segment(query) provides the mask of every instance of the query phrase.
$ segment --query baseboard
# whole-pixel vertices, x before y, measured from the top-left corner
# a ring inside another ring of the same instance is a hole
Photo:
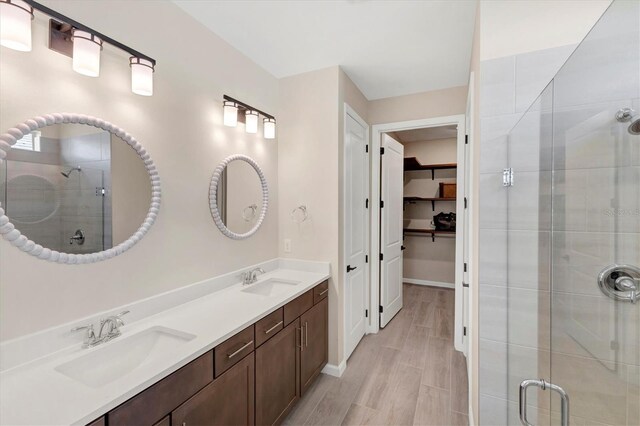
[[[340,378],[344,372],[346,368],[346,360],[343,360],[340,364],[336,366],[335,364],[326,364],[324,368],[323,368],[321,372],[328,375]]]
[[[475,426],[474,416],[473,409],[471,402],[469,402],[469,409],[468,418],[469,426]]]
[[[403,278],[403,282],[405,283],[417,285],[437,287],[448,288],[453,289],[455,288],[455,284],[442,282],[423,280],[410,278]]]

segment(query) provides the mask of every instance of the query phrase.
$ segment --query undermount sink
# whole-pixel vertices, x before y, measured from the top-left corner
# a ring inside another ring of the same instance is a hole
[[[249,285],[241,291],[246,293],[250,293],[259,295],[264,296],[271,296],[275,295],[280,294],[287,291],[296,285],[300,283],[300,281],[287,280],[274,278],[272,278],[253,284]]]
[[[72,379],[94,388],[101,387],[126,375],[140,367],[174,350],[181,345],[195,338],[195,335],[164,327],[156,326],[127,337],[117,339],[100,346],[90,349],[88,353],[58,366],[54,369]]]

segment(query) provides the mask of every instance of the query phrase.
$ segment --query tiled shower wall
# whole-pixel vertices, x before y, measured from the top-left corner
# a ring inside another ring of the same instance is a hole
[[[494,425],[518,424],[517,390],[520,380],[544,376],[545,354],[539,350],[549,349],[548,339],[538,338],[546,325],[539,322],[541,310],[548,312],[549,272],[549,229],[539,229],[540,219],[548,215],[547,226],[550,226],[550,211],[544,212],[544,195],[539,188],[539,179],[550,179],[550,172],[542,173],[538,161],[540,145],[534,142],[540,139],[543,102],[540,98],[530,114],[524,115],[576,47],[571,45],[485,61],[481,62],[481,89],[480,244],[483,248],[480,255],[480,423]],[[502,170],[506,167],[517,169],[516,186],[522,190],[509,192],[502,184]],[[508,134],[520,120],[527,126],[527,131],[511,138],[519,155],[508,158]],[[544,419],[537,419],[535,407],[530,410],[530,419],[544,423]],[[532,395],[531,401],[537,405],[537,399]]]
[[[640,305],[611,301],[598,290],[596,279],[600,270],[613,263],[640,265],[640,136],[632,136],[613,116],[620,107],[640,108],[640,3],[616,1],[509,134],[505,137],[503,128],[518,120],[518,57],[483,62],[482,98],[488,101],[482,117],[481,243],[480,336],[480,424],[519,424],[517,399],[518,383],[525,378],[545,377],[569,392],[573,424],[615,425],[640,425]],[[531,393],[529,419],[535,424],[559,424],[559,400],[552,393]],[[515,187],[503,189],[498,172],[504,167],[515,168]],[[535,61],[529,63],[529,75],[537,68]],[[516,63],[514,73],[507,72]],[[505,109],[505,102],[515,108]]]

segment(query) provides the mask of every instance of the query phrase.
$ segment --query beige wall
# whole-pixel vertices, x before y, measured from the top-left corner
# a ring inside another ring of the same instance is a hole
[[[471,160],[473,172],[470,191],[471,226],[470,268],[470,318],[469,322],[470,330],[470,340],[468,362],[471,364],[469,382],[471,412],[470,424],[479,425],[479,319],[478,315],[479,309],[479,277],[478,273],[479,253],[479,204],[474,200],[478,200],[479,190],[479,184],[480,150],[478,146],[480,141],[480,59],[481,3],[479,2],[476,12],[470,68],[473,80],[473,88],[469,95],[473,99],[467,99],[468,108],[472,111],[468,120],[470,127],[469,131],[472,156]]]
[[[390,98],[386,98],[370,101],[368,105],[368,120],[370,125],[403,121],[453,115],[460,114],[464,114],[466,106],[467,90],[467,86],[461,86],[446,89]]]
[[[158,62],[155,74],[155,95],[149,98],[131,94],[128,55],[108,46],[103,49],[100,78],[88,78],[72,71],[71,59],[47,49],[47,19],[36,12],[33,35],[33,52],[24,53],[2,48],[0,59],[0,128],[5,129],[34,115],[63,111],[90,114],[110,121],[125,129],[142,143],[156,163],[162,183],[162,203],[158,219],[146,237],[125,254],[107,261],[86,265],[63,265],[46,262],[21,252],[4,240],[0,240],[0,339],[5,340],[147,297],[277,256],[278,142],[245,133],[243,126],[228,129],[222,125],[221,96],[228,94],[278,116],[278,81],[170,2],[112,0],[104,1],[47,0],[43,3],[154,57]],[[250,239],[235,242],[223,236],[214,225],[208,206],[208,184],[214,169],[225,157],[235,153],[244,153],[254,158],[262,166],[269,184],[271,206],[262,228]],[[305,136],[295,140],[304,150]],[[320,252],[318,258],[329,257],[325,252]],[[333,172],[327,172],[326,177],[337,175]],[[325,162],[313,163],[320,168]]]
[[[455,238],[447,236],[438,238],[434,241],[428,236],[410,234],[405,237],[404,244],[407,248],[403,255],[403,278],[408,279],[454,284],[455,280]],[[404,157],[415,157],[423,164],[453,163],[457,162],[457,139],[453,138],[404,143]],[[439,197],[439,182],[456,182],[456,170],[451,170],[436,171],[435,180],[431,180],[431,173],[423,171],[410,171],[404,173],[404,197]],[[434,215],[440,212],[455,212],[456,207],[455,202],[439,202],[435,204],[435,213],[430,202],[422,202],[405,205],[404,216],[404,228],[432,228],[430,224]]]
[[[339,255],[339,214],[338,207],[339,163],[338,144],[339,120],[338,93],[339,67],[333,67],[286,78],[280,80],[280,96],[283,101],[278,120],[279,147],[278,152],[279,193],[280,245],[279,253],[283,257],[302,259],[331,261],[331,270],[329,301],[329,363],[338,364],[342,356],[342,296],[338,273]],[[299,205],[306,205],[309,217],[304,223],[294,223],[290,212]],[[291,239],[291,253],[284,253],[284,239]]]
[[[143,222],[149,209],[149,205],[151,201],[151,181],[142,161],[131,147],[115,135],[111,135],[111,171],[112,233],[114,246],[125,241],[134,234]]]

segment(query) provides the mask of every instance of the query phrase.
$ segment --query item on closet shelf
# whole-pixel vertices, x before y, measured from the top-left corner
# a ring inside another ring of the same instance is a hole
[[[436,230],[444,230],[455,231],[456,227],[456,214],[452,212],[448,213],[441,212],[433,217],[433,224]]]
[[[307,220],[308,218],[308,214],[307,209],[305,205],[301,205],[292,210],[291,214],[291,218],[294,223],[301,223]]]
[[[457,190],[456,192],[457,187],[456,183],[448,183],[440,182],[439,185],[439,193],[441,198],[455,198],[457,194]]]

